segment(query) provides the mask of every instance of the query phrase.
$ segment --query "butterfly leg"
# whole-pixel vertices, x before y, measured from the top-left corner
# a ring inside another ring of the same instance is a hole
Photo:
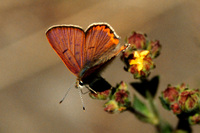
[[[84,86],[89,90],[90,90],[96,94],[98,93],[90,87],[86,85]]]
[[[86,94],[90,92],[90,91],[83,92],[82,88],[81,90],[81,93],[84,94]],[[86,86],[86,88],[87,88],[87,87]]]

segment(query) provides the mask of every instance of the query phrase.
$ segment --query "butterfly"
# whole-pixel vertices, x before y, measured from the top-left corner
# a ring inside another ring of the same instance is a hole
[[[109,24],[105,23],[94,23],[89,26],[85,32],[81,27],[73,25],[59,25],[51,27],[47,30],[46,35],[49,42],[52,47],[62,60],[68,68],[77,78],[75,86],[77,89],[87,84],[96,91],[100,91],[101,85],[105,85],[107,89],[112,86],[98,74],[99,70],[102,68],[121,51],[125,49],[125,46],[121,46],[119,42],[119,36],[115,33],[113,29]]]

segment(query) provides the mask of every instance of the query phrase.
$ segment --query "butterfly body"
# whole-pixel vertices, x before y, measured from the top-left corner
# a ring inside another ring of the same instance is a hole
[[[81,87],[80,82],[84,81],[83,85],[87,83],[87,78],[95,73],[100,69],[111,59],[117,55],[120,51],[124,49],[124,46],[119,45],[119,37],[109,25],[105,23],[96,23],[89,26],[85,32],[82,28],[78,27],[80,26],[66,25],[54,26],[48,29],[46,33],[48,41],[55,51],[60,57],[64,63],[73,74],[77,76],[76,88],[77,88]],[[99,80],[94,80],[93,87],[95,82],[99,81],[103,82],[104,80],[97,76]]]

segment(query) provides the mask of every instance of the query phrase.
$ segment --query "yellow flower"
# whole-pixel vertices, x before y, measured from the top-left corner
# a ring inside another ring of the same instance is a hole
[[[134,54],[134,59],[131,59],[129,63],[131,65],[135,65],[133,64],[137,65],[137,70],[140,71],[143,69],[143,61],[145,57],[149,54],[149,51],[147,50],[145,50],[141,52],[135,51]]]

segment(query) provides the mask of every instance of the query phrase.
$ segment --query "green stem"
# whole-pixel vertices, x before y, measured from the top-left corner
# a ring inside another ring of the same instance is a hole
[[[156,107],[155,107],[152,96],[148,89],[146,91],[146,95],[151,108],[155,116],[159,118],[159,114]]]
[[[152,95],[151,94],[147,88],[146,91],[146,96],[148,101],[153,114],[154,114],[154,119],[157,120],[157,124],[155,126],[158,132],[161,132],[161,122],[158,111],[153,101]]]
[[[154,103],[152,95],[150,92],[150,89],[154,89],[150,87],[149,88],[148,83],[149,81],[146,79],[141,79],[141,82],[146,85],[145,89],[146,97],[148,101],[152,112],[154,116],[155,122],[156,120],[155,125],[156,129],[158,132],[162,132],[161,126],[162,124],[158,111]]]
[[[153,112],[155,118],[153,118],[157,120],[157,124],[155,124],[155,127],[158,133],[170,133],[172,132],[172,128],[171,125],[170,125],[164,121],[162,120],[156,107],[154,103],[153,98],[151,94],[147,88],[146,92],[146,96],[152,111],[152,114]]]

